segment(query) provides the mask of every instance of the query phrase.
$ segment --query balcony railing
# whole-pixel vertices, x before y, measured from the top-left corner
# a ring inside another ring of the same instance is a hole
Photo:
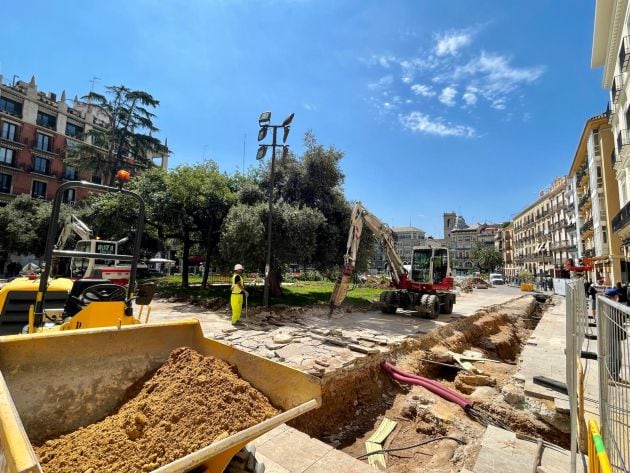
[[[580,231],[583,234],[587,232],[592,229],[593,229],[593,222],[591,218],[590,220],[588,220],[581,226]]]
[[[627,153],[630,148],[630,131],[626,129],[618,131],[617,138],[617,150],[619,154]]]
[[[612,224],[613,232],[616,233],[630,223],[630,202],[628,202],[619,212],[613,219]]]
[[[630,36],[626,36],[622,39],[619,54],[619,67],[621,72],[626,72],[627,69],[630,62]]]
[[[612,99],[613,103],[616,103],[623,88],[623,74],[622,76],[621,74],[614,77],[613,82],[611,90]]]
[[[595,251],[593,248],[589,248],[584,250],[583,255],[585,257],[594,257],[595,255]]]
[[[578,206],[578,208],[582,208],[590,199],[590,189],[587,189],[583,196],[579,199]]]

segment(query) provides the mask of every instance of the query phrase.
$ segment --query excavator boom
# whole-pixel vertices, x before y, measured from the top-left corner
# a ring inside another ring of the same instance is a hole
[[[359,245],[364,224],[370,229],[382,246],[388,264],[388,268],[394,284],[398,285],[407,272],[400,257],[396,251],[394,236],[391,228],[382,222],[365,208],[361,203],[357,201],[352,212],[346,252],[344,256],[344,264],[341,274],[337,280],[330,301],[331,311],[342,303],[346,296],[356,264]]]

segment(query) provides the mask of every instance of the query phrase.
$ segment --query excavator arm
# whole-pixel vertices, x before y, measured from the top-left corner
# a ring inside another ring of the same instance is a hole
[[[359,245],[364,224],[370,229],[382,246],[388,265],[388,270],[392,278],[392,282],[397,286],[402,278],[407,272],[399,255],[397,254],[392,230],[366,209],[359,201],[354,207],[351,216],[350,227],[348,236],[346,253],[344,257],[344,263],[341,274],[337,280],[331,296],[330,303],[331,314],[334,308],[340,306],[346,297],[356,263]]]
[[[62,249],[74,231],[82,240],[87,240],[91,239],[92,233],[91,229],[87,225],[74,215],[69,215],[66,219],[58,240],[55,246],[56,249]]]

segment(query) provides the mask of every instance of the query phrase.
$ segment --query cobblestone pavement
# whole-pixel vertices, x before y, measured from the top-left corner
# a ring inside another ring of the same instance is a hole
[[[429,331],[438,326],[447,324],[457,318],[470,316],[480,309],[504,303],[525,295],[515,288],[505,286],[478,290],[471,293],[458,294],[457,302],[452,315],[441,315],[437,320],[427,320],[410,311],[400,311],[394,315],[383,314],[379,311],[335,313],[332,317],[328,317],[328,307],[323,305],[315,308],[301,309],[272,308],[271,312],[250,313],[242,316],[243,326],[231,327],[229,312],[216,312],[184,303],[156,301],[152,304],[151,321],[169,321],[187,318],[199,319],[206,336],[233,345],[238,348],[288,365],[319,377],[333,376],[355,367],[372,354],[386,353],[393,347],[407,339]]]

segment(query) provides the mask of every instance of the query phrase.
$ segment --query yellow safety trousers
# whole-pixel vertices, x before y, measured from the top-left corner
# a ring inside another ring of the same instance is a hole
[[[240,318],[242,310],[243,302],[243,293],[232,293],[230,300],[232,312],[232,324],[235,324]]]

